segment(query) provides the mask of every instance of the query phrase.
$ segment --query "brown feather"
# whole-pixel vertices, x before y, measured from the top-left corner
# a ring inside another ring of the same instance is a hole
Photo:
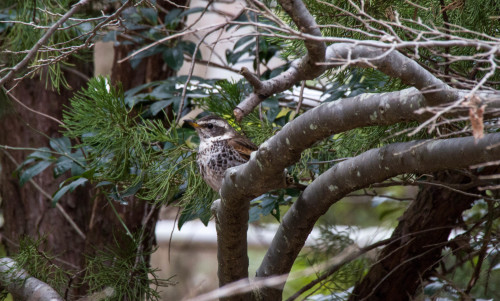
[[[242,136],[238,136],[227,140],[228,144],[234,148],[241,156],[247,160],[249,160],[250,156],[250,154],[254,151],[258,149],[258,147],[249,140],[249,139]]]

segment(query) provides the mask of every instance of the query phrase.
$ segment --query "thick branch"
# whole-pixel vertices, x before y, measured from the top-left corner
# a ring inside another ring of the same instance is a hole
[[[246,235],[248,216],[249,201],[267,191],[285,186],[284,169],[298,161],[302,152],[317,142],[334,134],[360,127],[380,125],[391,125],[399,122],[418,121],[426,120],[431,114],[418,114],[414,112],[427,106],[426,100],[416,88],[411,88],[400,91],[380,94],[365,94],[321,105],[305,113],[286,125],[281,131],[260,146],[259,150],[253,153],[248,163],[238,166],[227,171],[221,189],[221,195],[224,200],[224,209],[216,211],[215,215],[218,219],[229,217],[232,222],[224,226],[224,231],[219,230],[218,237],[222,246],[239,245],[246,245]],[[248,262],[247,253],[242,249],[238,248],[236,252],[227,247],[219,248],[220,257],[232,261],[220,266],[219,274],[227,276],[225,283],[241,279],[246,273],[234,270],[235,262]]]
[[[29,276],[26,271],[18,267],[16,261],[6,257],[0,259],[0,285],[6,288],[12,295],[21,300],[55,301],[63,301],[64,299],[51,287],[46,283],[36,278]]]
[[[218,277],[219,281],[219,288],[228,284],[241,279],[248,278],[248,266],[249,264],[246,234],[248,230],[249,206],[249,202],[241,202],[237,204],[228,202],[223,199],[215,201],[212,207],[216,222],[217,240]],[[249,292],[245,292],[239,295],[220,299],[223,300],[230,300],[234,301],[238,300],[251,300],[251,296]],[[245,221],[243,224],[241,220]]]
[[[413,60],[403,55],[396,50],[390,50],[367,46],[363,46],[344,43],[332,44],[327,48],[326,57],[326,61],[334,66],[343,65],[352,65],[365,68],[375,68],[389,76],[400,79],[404,83],[414,87],[421,91],[426,98],[429,105],[434,105],[446,103],[456,100],[458,95],[458,91],[450,87],[421,66]]]
[[[307,112],[288,124],[276,135],[261,145],[258,151],[253,153],[248,163],[228,170],[221,188],[221,194],[223,201],[216,203],[214,215],[219,226],[224,220],[224,229],[218,229],[218,253],[223,263],[219,267],[219,273],[222,285],[242,278],[247,277],[247,251],[243,248],[235,248],[231,246],[247,246],[246,232],[248,225],[248,212],[250,200],[268,191],[285,185],[284,169],[298,161],[303,150],[308,148],[316,142],[333,134],[349,130],[354,128],[372,125],[388,125],[403,121],[419,120],[426,117],[413,112],[425,106],[425,100],[418,90],[412,88],[403,91],[381,94],[366,94],[322,105]]]
[[[297,82],[302,80],[313,79],[322,74],[327,66],[317,64],[324,62],[325,58],[326,45],[323,41],[311,40],[305,40],[304,43],[308,53],[303,57],[293,62],[288,70],[273,78],[262,82],[247,70],[242,69],[241,74],[252,84],[254,91],[242,102],[235,108],[233,112],[237,120],[241,121],[242,118],[250,113],[255,107],[272,94],[286,90],[290,88]],[[314,18],[301,0],[278,0],[279,3],[285,11],[292,19],[302,33],[315,36],[321,36],[321,33],[316,23]]]
[[[257,273],[257,277],[263,277],[288,273],[295,259],[318,218],[326,212],[330,206],[350,192],[404,173],[424,173],[453,168],[465,168],[473,164],[500,159],[500,147],[492,147],[500,142],[500,134],[489,134],[476,143],[473,137],[459,138],[444,140],[414,141],[406,143],[396,143],[377,149],[370,150],[356,157],[337,164],[324,173],[309,185],[285,215],[272,243]],[[262,294],[271,300],[281,297],[281,289],[268,289],[262,290]]]

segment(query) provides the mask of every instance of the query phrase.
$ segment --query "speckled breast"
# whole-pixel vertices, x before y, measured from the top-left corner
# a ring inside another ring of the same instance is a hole
[[[247,161],[242,157],[232,147],[228,145],[227,140],[220,140],[218,141],[214,141],[202,143],[200,144],[200,148],[197,159],[198,164],[203,178],[208,185],[217,191],[219,190],[224,176],[224,173],[228,168],[240,165]]]

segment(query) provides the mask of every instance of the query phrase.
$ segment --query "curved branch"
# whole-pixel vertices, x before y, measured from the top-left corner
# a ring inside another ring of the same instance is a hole
[[[262,277],[284,274],[289,272],[294,261],[318,218],[326,212],[330,206],[350,192],[404,173],[424,173],[453,168],[462,168],[482,162],[500,159],[500,147],[493,147],[500,142],[500,134],[490,134],[477,141],[472,137],[443,140],[415,141],[404,143],[396,143],[377,149],[370,150],[356,157],[339,163],[321,175],[307,187],[283,218],[282,222],[261,265],[257,271],[257,276]],[[261,291],[263,295],[272,299],[277,296],[281,296],[282,289],[268,288]]]
[[[304,43],[308,53],[303,57],[293,62],[288,70],[273,78],[262,82],[247,70],[242,69],[241,74],[250,82],[254,89],[250,95],[235,108],[233,112],[237,121],[241,121],[243,117],[247,115],[259,104],[268,97],[275,93],[284,91],[292,87],[298,81],[316,78],[326,70],[326,66],[317,64],[324,62],[325,58],[326,45],[325,42],[316,40],[305,40]],[[302,33],[319,37],[321,33],[315,20],[301,0],[277,0],[285,11],[292,19]]]
[[[231,282],[245,277],[247,273],[240,270],[236,273],[234,262],[248,262],[246,249],[230,249],[231,245],[246,245],[246,233],[248,225],[248,217],[249,201],[258,196],[273,189],[284,187],[286,182],[284,170],[299,160],[302,152],[317,142],[334,134],[360,127],[380,125],[389,125],[401,122],[426,120],[432,113],[419,114],[415,111],[427,107],[427,102],[421,92],[414,88],[410,88],[401,91],[379,94],[364,94],[321,105],[303,114],[283,127],[281,131],[260,146],[258,150],[252,153],[250,160],[245,164],[229,169],[226,173],[220,191],[222,199],[221,206],[216,209],[214,213],[217,219],[231,221],[229,224],[224,224],[224,229],[218,229],[218,238],[221,243],[218,252],[220,257],[232,261],[219,266],[219,273],[226,275],[225,282]],[[469,114],[465,110],[464,115]]]
[[[425,100],[418,90],[413,88],[402,91],[382,94],[365,94],[322,105],[305,113],[287,125],[277,134],[261,145],[258,151],[253,152],[248,163],[232,168],[227,171],[220,191],[222,200],[215,203],[213,209],[217,224],[218,240],[218,256],[223,259],[223,264],[219,264],[219,274],[225,276],[220,278],[222,284],[229,283],[248,276],[248,257],[246,248],[234,248],[234,246],[246,246],[247,238],[249,201],[254,198],[270,190],[285,186],[286,181],[284,169],[298,161],[303,150],[308,148],[316,142],[333,134],[349,130],[358,127],[373,125],[388,125],[403,121],[418,120],[425,118],[425,114],[420,115],[415,113],[417,109],[425,107]],[[220,228],[223,223],[224,229]]]
[[[64,299],[51,287],[46,283],[36,278],[32,277],[24,270],[18,267],[16,262],[13,259],[5,257],[0,259],[0,284],[8,290],[12,295],[21,300],[57,301],[63,301]]]
[[[458,96],[458,90],[452,88],[425,69],[413,60],[405,56],[396,50],[390,50],[368,46],[364,46],[344,43],[338,43],[328,47],[326,53],[326,61],[333,66],[341,65],[344,66],[352,65],[365,68],[375,68],[387,75],[391,77],[400,79],[403,83],[414,87],[421,91],[429,104],[432,105],[447,103],[455,100]]]

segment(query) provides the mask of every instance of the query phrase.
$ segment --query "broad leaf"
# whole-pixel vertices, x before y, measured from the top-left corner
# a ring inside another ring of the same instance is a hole
[[[55,165],[54,170],[54,177],[58,177],[67,171],[71,169],[73,164],[74,164],[74,161],[69,158],[65,156],[60,156],[62,157],[59,157]]]
[[[71,142],[69,138],[65,137],[61,137],[57,138],[52,138],[49,143],[52,148],[57,151],[61,153],[68,153],[68,155],[71,151]]]
[[[174,70],[178,70],[182,67],[184,60],[184,55],[182,47],[178,46],[176,46],[172,48],[167,48],[163,53],[163,58],[167,65]]]
[[[67,192],[69,191],[71,192],[75,190],[78,186],[83,185],[89,180],[87,179],[82,177],[62,187],[57,191],[56,192],[53,197],[52,203],[53,207],[57,201]]]
[[[169,100],[158,101],[153,103],[150,107],[149,110],[152,116],[156,116],[160,111],[169,105],[173,103],[173,99],[169,99]]]
[[[176,9],[172,9],[165,17],[164,20],[164,24],[172,28],[176,27],[177,24],[180,19],[180,15],[182,12],[182,10],[177,8]]]
[[[34,158],[43,160],[48,161],[53,159],[50,149],[46,147],[40,147],[42,148],[38,148],[38,150],[30,154],[27,158]]]
[[[39,174],[52,164],[52,162],[46,161],[40,161],[40,162],[34,165],[27,169],[21,174],[20,179],[20,185],[22,186],[28,181],[35,176]]]
[[[195,7],[184,11],[180,14],[179,15],[178,17],[181,18],[190,14],[201,12],[205,10],[205,7]]]

